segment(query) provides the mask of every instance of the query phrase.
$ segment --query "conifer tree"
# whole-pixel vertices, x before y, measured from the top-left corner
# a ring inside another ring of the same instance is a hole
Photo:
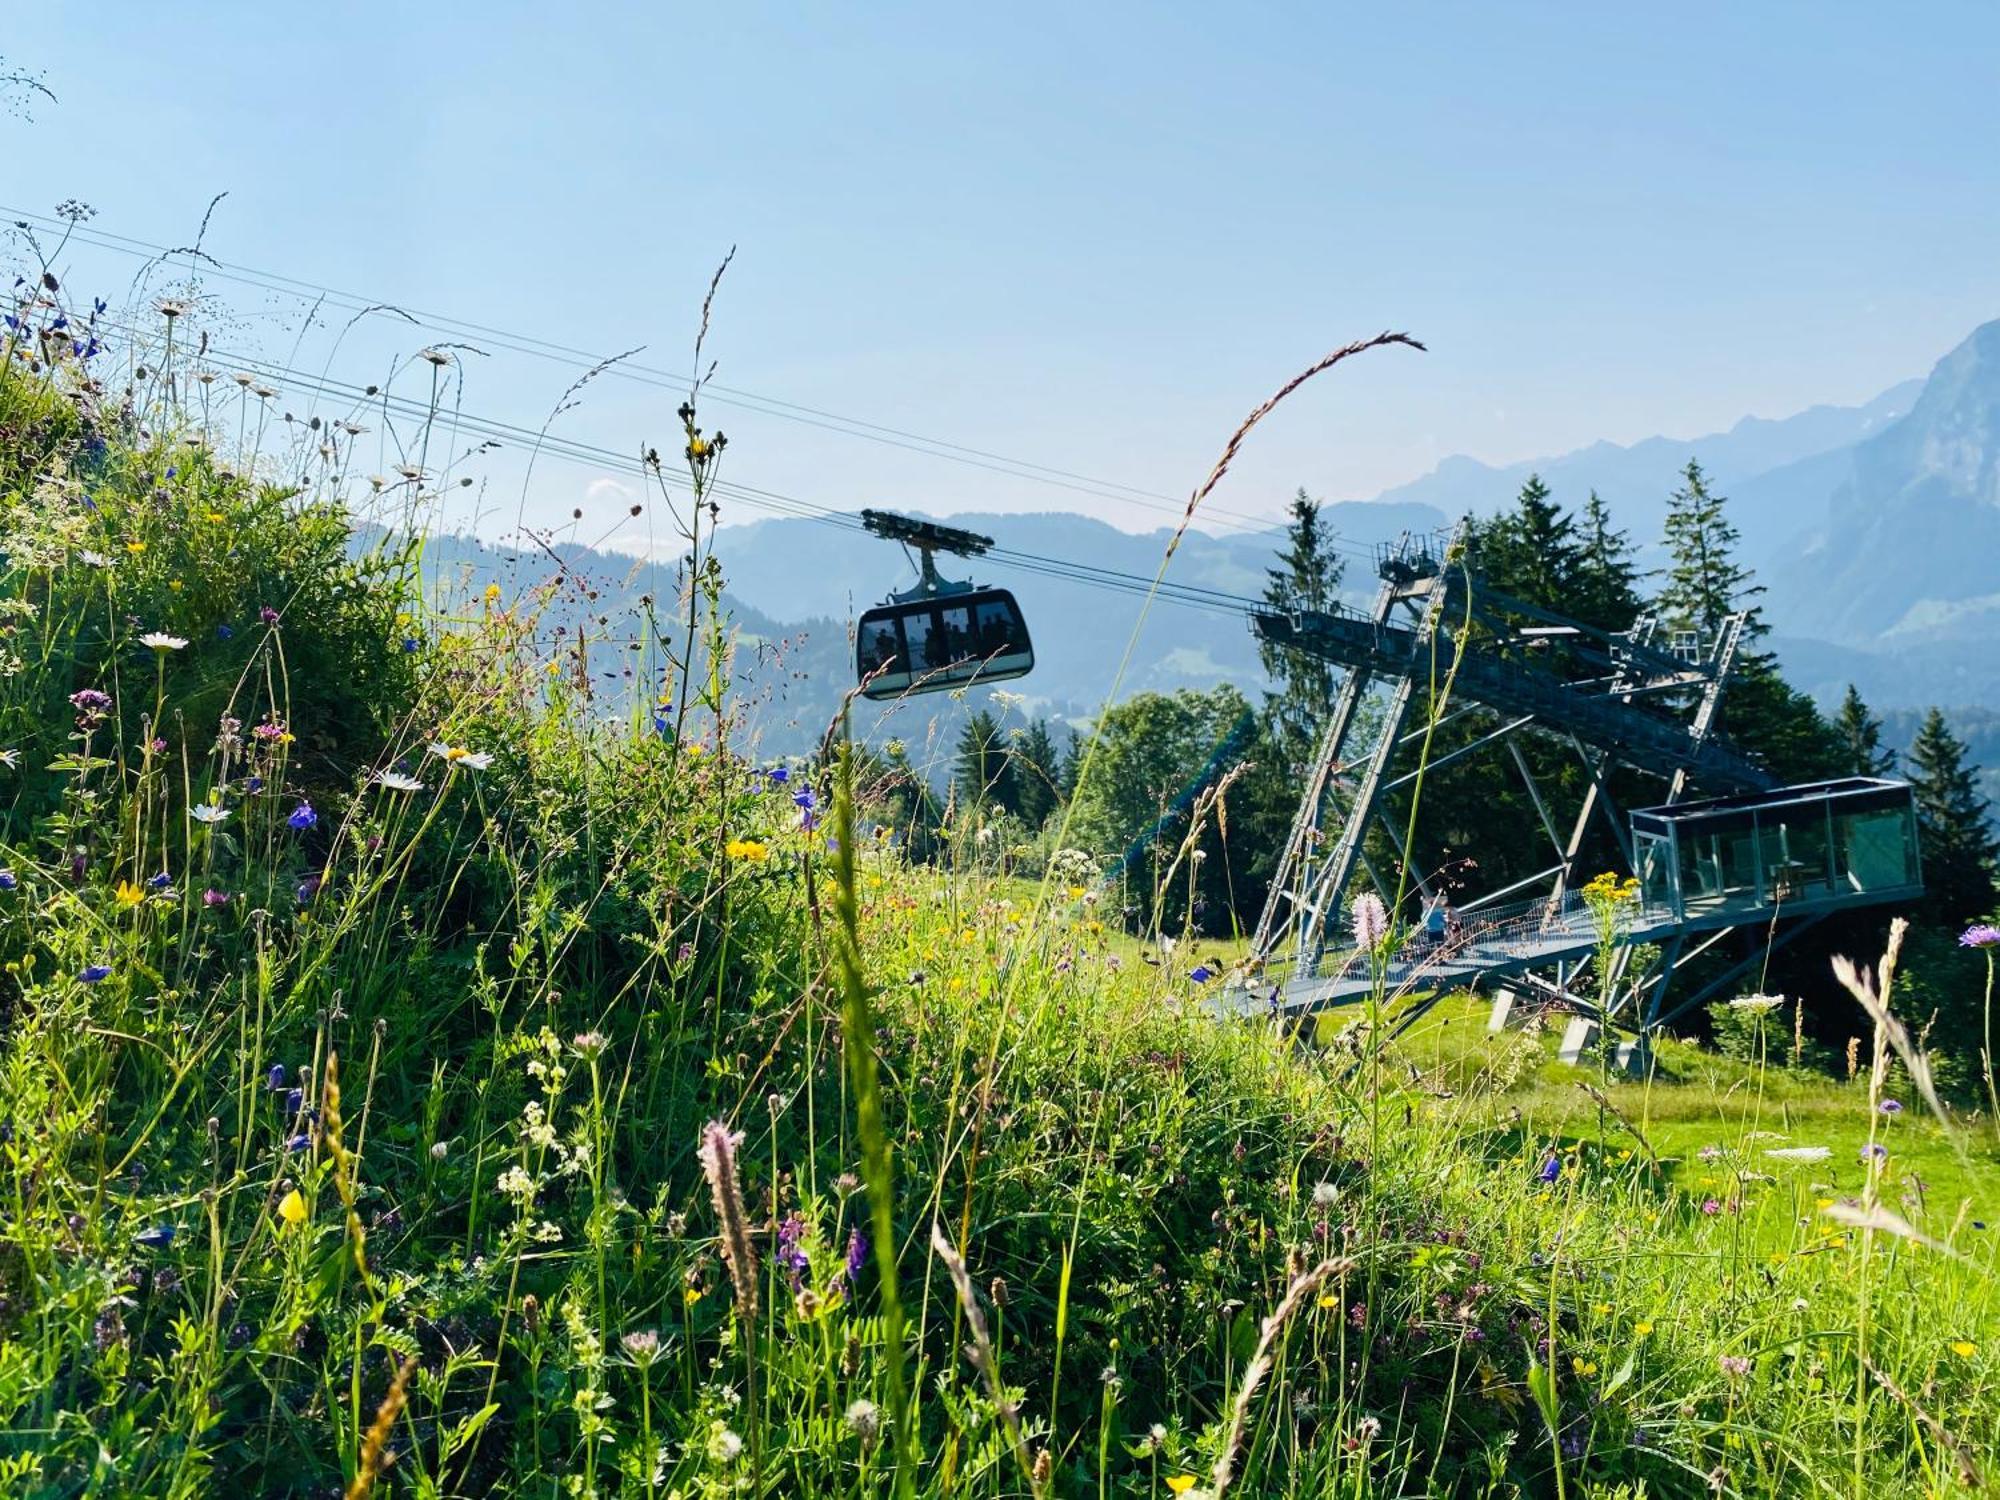
[[[1589,493],[1580,528],[1580,557],[1572,613],[1585,622],[1604,630],[1628,629],[1642,607],[1636,584],[1639,576],[1628,534],[1611,526],[1608,508],[1594,489]]]
[[[1300,489],[1292,502],[1284,549],[1278,555],[1278,566],[1268,570],[1264,604],[1277,611],[1326,611],[1335,606],[1345,566],[1320,518],[1321,505]],[[1293,762],[1308,758],[1330,708],[1338,667],[1326,659],[1260,640],[1260,660],[1274,687],[1267,694],[1266,715],[1282,753]]]
[[[1734,674],[1723,701],[1722,728],[1737,744],[1755,754],[1782,780],[1803,782],[1839,773],[1845,761],[1839,736],[1809,698],[1784,681],[1774,656],[1754,649],[1754,643],[1769,630],[1753,601],[1765,590],[1735,557],[1738,531],[1727,515],[1727,498],[1712,491],[1698,462],[1691,459],[1682,474],[1683,484],[1670,498],[1664,533],[1670,561],[1655,605],[1669,627],[1699,631],[1709,647],[1726,618],[1740,611],[1749,615]]]
[[[1940,920],[1953,925],[1991,914],[2000,895],[1996,888],[1996,861],[2000,861],[2000,845],[1988,821],[1991,805],[1979,792],[1974,767],[1967,764],[1966,747],[1951,730],[1939,708],[1932,707],[1922,721],[1908,756],[1921,836],[1927,905]]]
[[[960,732],[957,745],[956,777],[961,801],[967,805],[984,805],[1010,812],[1018,811],[1017,785],[1014,766],[997,719],[990,711],[982,709],[972,714]]]
[[[1552,496],[1538,474],[1531,474],[1516,497],[1513,508],[1482,527],[1477,540],[1479,574],[1492,588],[1543,608],[1570,612],[1584,563],[1584,547],[1578,536],[1576,520]]]
[[[1881,745],[1882,723],[1869,711],[1856,686],[1849,683],[1833,725],[1841,740],[1844,773],[1859,776],[1881,776],[1893,773],[1896,765],[1896,755]]]
[[[1747,633],[1753,640],[1768,630],[1751,600],[1765,591],[1733,555],[1740,535],[1726,514],[1726,497],[1711,492],[1699,463],[1691,458],[1683,474],[1683,484],[1670,498],[1664,534],[1670,561],[1657,602],[1670,625],[1712,634],[1726,617],[1746,608],[1751,613]]]
[[[1016,811],[1029,828],[1038,830],[1059,805],[1061,768],[1059,754],[1047,720],[1037,719],[1024,730],[1016,730],[1011,755]]]

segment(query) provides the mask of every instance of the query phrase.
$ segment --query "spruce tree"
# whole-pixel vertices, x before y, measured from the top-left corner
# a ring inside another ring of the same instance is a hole
[[[1018,812],[1017,785],[1014,766],[997,719],[990,711],[982,709],[972,714],[960,732],[956,758],[956,777],[961,801],[968,806],[984,805],[1010,812]]]
[[[1584,622],[1606,630],[1628,630],[1642,607],[1636,584],[1639,576],[1628,534],[1611,526],[1608,508],[1594,489],[1589,494],[1581,522],[1580,553],[1572,613]]]
[[[1572,613],[1577,587],[1584,565],[1584,547],[1578,536],[1576,520],[1556,501],[1538,474],[1531,474],[1518,494],[1513,508],[1481,528],[1478,540],[1477,565],[1481,578],[1494,589],[1545,609]]]
[[[1925,716],[1908,753],[1920,831],[1927,906],[1938,919],[1954,926],[1992,913],[2000,893],[1996,888],[1996,861],[2000,861],[2000,845],[1988,821],[1990,803],[1979,793],[1975,769],[1967,764],[1966,747],[1951,730],[1940,710],[1934,707]]]
[[[1295,763],[1309,757],[1330,707],[1339,668],[1326,659],[1260,640],[1259,653],[1264,670],[1274,686],[1267,694],[1266,715],[1282,754]],[[1336,604],[1345,566],[1320,518],[1321,505],[1300,489],[1292,502],[1285,546],[1278,556],[1278,566],[1268,570],[1263,602],[1275,611],[1330,611]]]
[[[1059,804],[1061,770],[1059,754],[1047,720],[1037,719],[1026,730],[1016,730],[1011,754],[1016,810],[1028,828],[1039,829]]]
[[[1883,776],[1893,773],[1896,765],[1896,753],[1881,746],[1882,723],[1872,715],[1853,684],[1849,683],[1834,723],[1841,742],[1844,773],[1859,776]]]
[[[1750,614],[1747,631],[1752,640],[1768,630],[1751,599],[1765,591],[1733,555],[1740,535],[1726,514],[1726,497],[1711,492],[1699,463],[1691,458],[1683,474],[1683,486],[1671,495],[1665,525],[1665,539],[1670,561],[1657,602],[1668,623],[1678,628],[1698,630],[1711,637],[1726,617],[1746,608]]]
[[[1738,745],[1756,755],[1782,780],[1798,782],[1839,774],[1845,762],[1840,737],[1808,697],[1784,682],[1775,658],[1752,647],[1769,629],[1752,601],[1765,590],[1735,557],[1738,531],[1727,515],[1727,498],[1712,491],[1698,462],[1691,459],[1682,474],[1683,484],[1670,498],[1664,533],[1670,560],[1655,606],[1669,627],[1698,631],[1709,648],[1726,618],[1741,611],[1748,615],[1733,677],[1723,699],[1722,728]]]

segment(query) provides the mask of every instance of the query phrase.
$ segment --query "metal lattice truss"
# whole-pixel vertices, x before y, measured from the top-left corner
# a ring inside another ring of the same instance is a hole
[[[1302,1012],[1356,997],[1365,987],[1351,972],[1327,974],[1324,964],[1359,874],[1393,900],[1398,888],[1371,865],[1366,838],[1379,828],[1420,897],[1431,894],[1386,810],[1388,794],[1451,761],[1479,753],[1505,753],[1523,780],[1551,850],[1547,867],[1457,907],[1467,935],[1463,980],[1575,961],[1596,946],[1588,913],[1576,896],[1577,864],[1594,819],[1604,819],[1631,868],[1631,839],[1607,788],[1610,770],[1623,766],[1651,773],[1666,782],[1665,802],[1677,801],[1693,783],[1715,792],[1760,791],[1775,785],[1770,773],[1713,733],[1721,698],[1742,643],[1746,616],[1731,615],[1711,639],[1665,630],[1650,616],[1622,632],[1604,631],[1490,589],[1467,567],[1464,527],[1448,534],[1405,538],[1377,555],[1382,587],[1370,612],[1258,612],[1253,625],[1263,638],[1347,668],[1312,763],[1253,943],[1250,971],[1263,977],[1244,1003]],[[1520,734],[1541,735],[1575,751],[1588,775],[1582,802],[1564,826],[1518,743]],[[1663,933],[1662,960],[1629,984],[1628,998],[1647,996],[1649,1022],[1682,943]],[[1491,724],[1485,733],[1442,754],[1429,754],[1435,731],[1466,720]]]

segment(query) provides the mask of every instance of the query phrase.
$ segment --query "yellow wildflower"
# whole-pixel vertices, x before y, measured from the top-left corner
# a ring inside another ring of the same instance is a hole
[[[297,1226],[304,1223],[308,1216],[307,1205],[301,1194],[295,1188],[287,1193],[277,1206],[277,1214],[288,1226]]]
[[[1598,1364],[1594,1361],[1585,1360],[1579,1357],[1572,1357],[1572,1368],[1578,1376],[1585,1376],[1594,1375],[1598,1370]]]
[[[768,846],[756,840],[733,838],[726,843],[725,852],[729,858],[754,862],[763,862],[768,856]]]
[[[131,540],[126,543],[126,549],[129,553],[136,554],[143,553],[148,545],[142,540]]]
[[[684,1305],[691,1305],[700,1300],[703,1294],[702,1288],[691,1285],[684,1289]]]
[[[1165,1482],[1168,1488],[1173,1494],[1178,1495],[1184,1494],[1192,1488],[1196,1482],[1196,1476],[1190,1473],[1185,1473],[1168,1476]]]
[[[1653,1330],[1654,1324],[1648,1320],[1639,1320],[1633,1326],[1633,1333],[1635,1337],[1642,1338],[1647,1337]]]
[[[1969,1358],[1977,1352],[1977,1345],[1968,1340],[1957,1340],[1950,1345],[1952,1351],[1959,1356]]]
[[[115,900],[122,907],[129,908],[136,907],[145,901],[145,892],[142,887],[128,880],[121,880],[114,891]]]

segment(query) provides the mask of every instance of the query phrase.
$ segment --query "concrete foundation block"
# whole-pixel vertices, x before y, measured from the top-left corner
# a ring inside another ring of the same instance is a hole
[[[1614,1055],[1615,1064],[1618,1069],[1631,1076],[1642,1077],[1651,1070],[1652,1056],[1650,1047],[1644,1036],[1623,1040],[1617,1044]]]
[[[1558,1053],[1559,1061],[1574,1065],[1582,1061],[1585,1053],[1598,1039],[1601,1029],[1596,1021],[1584,1016],[1573,1016],[1567,1024]]]
[[[1517,1023],[1521,1000],[1517,993],[1510,989],[1502,987],[1495,991],[1488,1023],[1489,1032],[1498,1033]]]

